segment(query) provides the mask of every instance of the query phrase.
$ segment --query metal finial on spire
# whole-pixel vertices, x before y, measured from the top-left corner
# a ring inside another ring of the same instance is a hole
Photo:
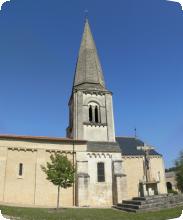
[[[85,16],[85,20],[89,19],[88,18],[88,9],[85,9],[84,12]]]

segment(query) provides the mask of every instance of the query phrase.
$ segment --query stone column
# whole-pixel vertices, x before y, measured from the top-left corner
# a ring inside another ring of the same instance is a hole
[[[88,190],[89,186],[89,178],[90,176],[88,174],[88,161],[77,161],[77,177],[76,194],[76,205],[81,207],[85,206],[89,206],[89,200],[88,196],[89,192]]]
[[[92,105],[92,122],[95,123],[95,106]]]
[[[101,109],[99,105],[98,108],[98,122],[101,123]]]
[[[113,182],[114,180],[113,189],[113,193],[116,193],[113,196],[113,200],[114,204],[117,203],[121,203],[122,201],[123,200],[127,198],[127,183],[126,176],[123,172],[122,165],[122,160],[117,160],[113,161]]]

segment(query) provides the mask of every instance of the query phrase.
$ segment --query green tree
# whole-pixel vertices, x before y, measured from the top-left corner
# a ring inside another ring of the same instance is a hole
[[[176,176],[177,186],[180,191],[183,192],[183,151],[181,151],[179,157],[175,162],[176,168]]]
[[[68,159],[67,157],[61,154],[57,153],[53,154],[51,154],[50,158],[51,162],[47,162],[47,165],[45,166],[41,166],[41,169],[46,173],[47,177],[48,180],[58,187],[57,202],[57,209],[59,208],[60,194],[60,188],[66,188],[71,187],[74,182],[74,176],[75,170],[72,164]]]

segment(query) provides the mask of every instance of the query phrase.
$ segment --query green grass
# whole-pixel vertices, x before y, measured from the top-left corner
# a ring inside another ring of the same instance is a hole
[[[183,207],[179,207],[170,209],[165,209],[160,211],[145,213],[127,213],[119,210],[109,209],[104,209],[76,208],[61,209],[57,212],[53,209],[28,208],[10,207],[4,206],[0,206],[0,210],[2,211],[2,214],[5,214],[9,216],[20,217],[21,220],[165,220],[179,217],[181,214]]]

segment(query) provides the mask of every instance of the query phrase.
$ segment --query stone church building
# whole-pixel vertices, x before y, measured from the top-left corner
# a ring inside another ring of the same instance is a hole
[[[112,92],[106,88],[102,69],[88,21],[86,20],[82,39],[76,66],[73,86],[69,103],[69,124],[67,130],[67,138],[62,138],[31,136],[0,135],[0,204],[6,204],[51,207],[55,206],[57,195],[57,187],[48,181],[45,174],[41,169],[41,165],[45,165],[53,152],[60,152],[67,156],[73,163],[76,169],[75,182],[72,187],[65,189],[61,189],[60,196],[60,201],[62,206],[74,206],[109,207],[125,199],[129,199],[136,196],[141,196],[167,193],[165,179],[164,164],[162,156],[150,147],[147,155],[143,148],[148,146],[142,141],[134,137],[115,137],[115,130],[113,110]]]

